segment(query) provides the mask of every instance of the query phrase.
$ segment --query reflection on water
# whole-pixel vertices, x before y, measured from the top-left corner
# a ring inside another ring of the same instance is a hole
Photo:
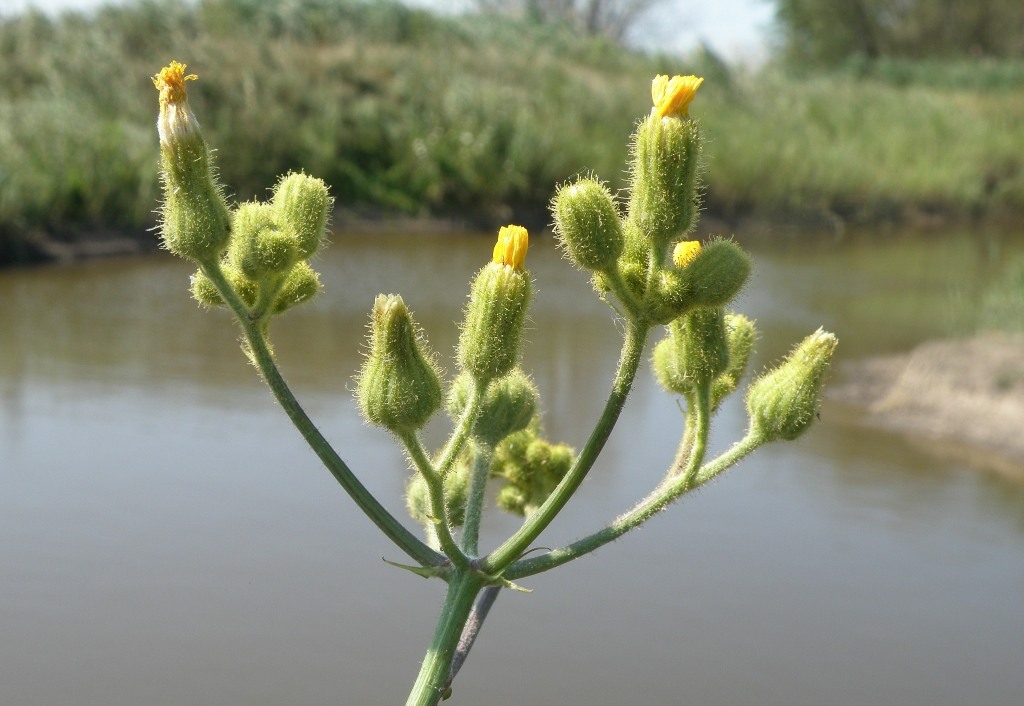
[[[157,704],[399,703],[403,700],[431,633],[441,588],[388,567],[379,558],[402,559],[360,515],[284,420],[238,349],[236,332],[221,312],[203,313],[186,297],[188,267],[168,257],[0,273],[0,681],[0,703]],[[1020,665],[1024,647],[1024,488],[927,455],[898,436],[846,426],[825,407],[822,423],[800,442],[770,447],[639,533],[567,568],[528,580],[533,593],[502,596],[455,690],[456,703],[1005,704],[1024,702]],[[832,245],[755,248],[755,279],[737,307],[759,320],[759,368],[821,323],[840,334],[842,357],[905,349],[929,337],[965,330],[985,284],[1020,243],[996,238],[892,237]],[[401,292],[439,353],[452,352],[469,276],[489,257],[490,242],[470,236],[342,237],[318,263],[328,290],[317,305],[294,311],[273,326],[282,369],[318,423],[389,509],[401,516],[405,464],[385,434],[363,426],[350,397],[369,308],[378,291]],[[602,401],[618,350],[614,317],[547,241],[540,240],[529,257],[538,290],[525,362],[543,391],[549,435],[580,445]],[[611,519],[648,490],[670,459],[682,419],[675,401],[658,390],[645,370],[608,450],[575,502],[542,539],[558,545]],[[741,400],[732,400],[720,411],[713,443],[720,450],[745,428]],[[486,528],[490,543],[515,528],[514,518],[495,515]],[[436,440],[446,431],[440,422],[429,429]]]

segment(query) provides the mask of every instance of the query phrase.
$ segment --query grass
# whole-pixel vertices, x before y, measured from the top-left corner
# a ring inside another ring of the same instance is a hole
[[[373,214],[451,215],[493,223],[530,213],[539,219],[556,183],[588,170],[622,188],[627,134],[649,105],[649,82],[655,73],[699,73],[709,78],[693,108],[709,134],[706,209],[728,217],[788,218],[810,216],[869,222],[926,214],[957,218],[1024,213],[1024,131],[1024,69],[1020,65],[920,64],[852,66],[830,74],[791,75],[771,66],[754,74],[738,72],[707,55],[685,60],[642,56],[603,41],[581,39],[564,30],[473,17],[447,18],[384,1],[324,0],[266,3],[255,0],[207,0],[194,4],[165,0],[146,0],[133,5],[51,18],[36,12],[0,19],[0,62],[6,69],[0,89],[0,259],[17,257],[21,243],[35,235],[72,240],[97,229],[140,233],[153,222],[159,188],[156,176],[156,93],[148,78],[174,57],[202,77],[189,87],[193,106],[216,152],[222,176],[237,200],[263,196],[280,174],[301,168],[328,181],[342,208]]]

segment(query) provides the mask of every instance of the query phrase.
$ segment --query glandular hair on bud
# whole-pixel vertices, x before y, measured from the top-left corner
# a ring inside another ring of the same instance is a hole
[[[491,262],[482,268],[473,282],[459,340],[458,359],[460,368],[472,375],[477,382],[485,384],[510,372],[519,361],[522,333],[531,293],[531,282],[526,271],[513,266]]]
[[[836,336],[819,329],[799,343],[781,365],[765,374],[752,384],[747,393],[747,406],[752,432],[764,442],[795,439],[809,427],[815,418],[824,384],[837,343]]]
[[[326,228],[333,200],[330,196],[326,183],[319,179],[300,173],[291,173],[282,178],[275,187],[272,202],[274,212],[282,226],[294,234],[300,259],[307,259],[313,256],[324,242]]]
[[[750,276],[751,264],[749,256],[732,240],[717,239],[705,244],[686,266],[684,271],[689,287],[689,294],[692,305],[717,308],[726,306],[739,292]]]
[[[622,251],[624,242],[623,225],[612,194],[606,186],[592,179],[585,178],[559,189],[552,203],[556,234],[569,257],[580,268],[596,271],[606,271],[612,268]]]
[[[397,433],[413,431],[423,426],[440,406],[442,398],[438,369],[431,353],[425,349],[425,344],[401,296],[381,294],[376,298],[371,315],[370,348],[357,381],[357,399],[362,412],[369,421]]]

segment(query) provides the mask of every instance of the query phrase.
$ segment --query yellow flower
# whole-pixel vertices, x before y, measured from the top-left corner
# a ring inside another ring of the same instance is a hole
[[[157,122],[161,145],[169,145],[174,141],[179,141],[198,135],[199,131],[198,123],[188,104],[185,82],[199,78],[194,74],[185,74],[186,65],[173,60],[151,79],[159,92],[160,114]]]
[[[673,262],[678,268],[683,268],[690,264],[697,256],[701,252],[702,246],[698,241],[682,241],[677,244],[673,252]]]
[[[172,60],[170,64],[162,69],[159,73],[152,77],[154,85],[160,92],[160,105],[167,103],[177,103],[187,99],[185,84],[187,80],[195,80],[199,77],[194,74],[185,75],[186,65]]]
[[[528,247],[528,233],[525,227],[514,225],[508,225],[501,228],[499,232],[498,239],[493,251],[492,261],[497,264],[508,266],[521,271],[523,268]]]
[[[652,95],[654,106],[652,114],[660,119],[669,116],[685,117],[688,115],[688,106],[705,79],[694,75],[669,77],[665,75],[659,75],[652,81]]]

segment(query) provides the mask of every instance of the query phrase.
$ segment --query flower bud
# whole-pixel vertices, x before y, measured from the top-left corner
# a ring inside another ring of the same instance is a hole
[[[356,394],[362,412],[370,422],[398,433],[411,431],[422,427],[439,407],[442,399],[438,370],[429,352],[424,352],[420,334],[400,295],[382,295],[376,298],[371,316],[370,349],[358,378]]]
[[[664,325],[698,307],[719,308],[726,305],[738,292],[749,276],[750,270],[750,259],[733,241],[714,240],[704,246],[694,240],[677,243],[673,252],[672,261],[675,266],[660,271],[647,298],[647,317],[653,323]]]
[[[456,465],[443,479],[443,493],[449,522],[452,526],[459,527],[465,524],[465,510],[468,497],[471,474],[471,457],[467,455],[463,462]]]
[[[553,444],[539,437],[534,428],[528,428],[507,437],[497,448],[492,465],[492,474],[504,480],[505,484],[498,493],[497,500],[499,507],[508,512],[520,515],[529,515],[544,502],[571,467],[574,459],[573,449],[563,444]]]
[[[697,308],[669,323],[669,335],[655,346],[653,361],[656,377],[667,390],[679,394],[689,394],[701,385],[710,383],[727,368],[729,352],[723,314],[720,309]]]
[[[697,190],[702,142],[697,122],[688,117],[688,106],[702,80],[695,77],[676,77],[671,80],[659,75],[651,86],[655,105],[650,116],[642,121],[633,137],[631,163],[631,195],[629,205],[629,218],[647,238],[656,255],[661,258],[671,241],[692,228],[697,214]]]
[[[652,99],[654,104],[652,115],[659,118],[674,116],[682,118],[688,117],[688,108],[694,97],[696,92],[704,82],[703,78],[694,75],[682,76],[677,75],[670,78],[664,75],[657,75],[652,82]]]
[[[465,522],[465,508],[469,489],[471,456],[467,452],[443,479],[443,493],[449,524],[455,527],[462,526]],[[428,528],[433,527],[435,516],[431,512],[431,502],[428,484],[422,474],[417,472],[410,479],[406,487],[406,507],[411,517]],[[427,533],[432,536],[432,532]]]
[[[190,288],[194,299],[204,306],[211,307],[223,306],[225,303],[211,280],[200,270],[190,277]]]
[[[519,359],[521,337],[531,293],[531,285],[528,275],[523,269],[528,240],[526,229],[517,226],[502,227],[493,256],[493,261],[481,269],[473,282],[460,337],[458,358],[461,369],[470,373],[478,383],[484,384],[511,371]]]
[[[161,158],[161,174],[164,190],[164,200],[161,210],[161,233],[164,246],[179,256],[199,262],[211,262],[225,249],[230,237],[228,208],[213,168],[211,155],[187,99],[186,82],[197,78],[195,74],[185,75],[185,65],[173,61],[153,77],[153,83],[160,93],[158,127]]]
[[[749,277],[751,270],[750,258],[737,244],[730,240],[718,239],[704,245],[687,265],[684,271],[688,284],[692,306],[724,307],[736,296]]]
[[[816,415],[822,389],[837,342],[835,335],[819,329],[807,337],[795,348],[781,365],[765,374],[751,385],[747,394],[747,405],[752,433],[756,433],[764,443],[781,439],[794,440],[809,427]]]
[[[734,313],[730,313],[725,315],[725,327],[728,351],[728,366],[725,371],[715,377],[711,391],[711,409],[716,409],[724,398],[735,391],[745,371],[752,351],[756,336],[756,331],[753,321],[742,315]]]
[[[225,303],[213,283],[202,271],[199,270],[190,277],[192,296],[201,304],[209,307],[224,306]],[[251,306],[255,303],[258,293],[256,284],[247,278],[232,265],[225,263],[222,267],[226,279],[231,287],[247,306]]]
[[[409,480],[406,486],[406,509],[410,516],[415,520],[426,526],[431,526],[431,519],[429,489],[426,481],[420,472],[415,472]]]
[[[293,266],[298,258],[295,237],[291,234],[281,229],[275,215],[275,211],[268,203],[248,202],[239,205],[233,217],[233,237],[229,257],[245,276],[256,282],[285,273]]]
[[[277,220],[295,236],[299,259],[307,259],[313,256],[323,243],[332,200],[324,181],[300,173],[291,173],[281,179],[275,188],[272,203]]]
[[[489,384],[480,405],[480,410],[472,431],[474,437],[486,445],[493,446],[509,435],[527,427],[536,415],[539,394],[532,380],[518,367],[507,375]],[[453,417],[458,417],[465,408],[473,381],[468,375],[464,374],[455,379],[449,395],[448,408]]]
[[[310,300],[316,296],[322,288],[318,274],[306,261],[300,261],[289,271],[275,299],[272,313],[277,314]]]
[[[623,226],[613,196],[606,186],[592,179],[580,179],[576,183],[559,189],[552,204],[556,233],[564,249],[575,264],[580,268],[598,271],[610,270],[622,252],[624,239]]]

